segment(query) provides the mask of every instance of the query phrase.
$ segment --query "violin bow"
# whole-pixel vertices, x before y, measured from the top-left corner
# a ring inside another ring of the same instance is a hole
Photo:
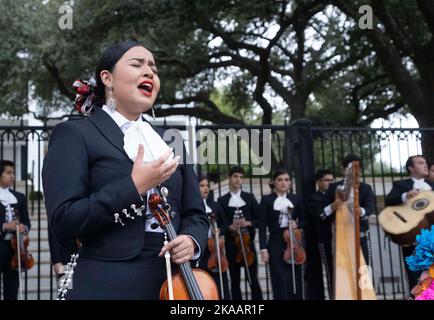
[[[219,241],[219,234],[217,226],[216,217],[214,213],[213,225],[214,233],[214,239],[217,256],[218,268],[219,272],[220,286],[221,295],[221,299],[223,299],[224,295],[223,279],[222,274],[221,256],[220,252]]]
[[[17,245],[18,266],[19,287],[19,292],[20,300],[23,300],[22,291],[21,266],[21,255],[20,251],[21,243],[20,236],[19,225],[17,222],[16,227]]]
[[[171,262],[170,260],[171,256],[169,250],[167,250],[164,256],[165,257],[166,267],[167,278],[168,284],[169,300],[174,300],[173,287],[172,279]],[[165,231],[164,236],[164,245],[167,245],[168,243],[167,237],[167,233]]]
[[[293,287],[293,293],[296,294],[296,287],[295,280],[296,282],[295,275],[295,270],[294,251],[294,243],[293,238],[294,240],[293,233],[291,224],[292,216],[290,212],[291,212],[291,208],[288,206],[286,214],[287,214],[288,220],[288,228],[290,233],[291,249],[291,259]]]
[[[243,260],[244,260],[246,275],[247,273],[247,278],[250,288],[252,288],[252,284],[250,272],[247,260],[246,253],[244,246],[243,238],[242,236],[241,229],[241,228],[238,224],[237,230],[240,241],[240,243],[243,255]],[[240,219],[242,216],[241,217],[242,211],[238,208],[237,207],[236,213],[237,219]]]

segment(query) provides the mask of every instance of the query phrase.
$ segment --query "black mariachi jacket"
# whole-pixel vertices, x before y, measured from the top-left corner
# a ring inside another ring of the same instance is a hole
[[[273,193],[263,196],[260,203],[259,224],[259,235],[260,249],[266,249],[267,245],[267,240],[266,231],[268,226],[269,234],[277,234],[282,232],[279,222],[280,212],[273,209],[274,202],[277,197],[277,194],[273,192]],[[302,202],[300,201],[300,197],[292,193],[287,193],[287,198],[294,204],[294,209],[292,215],[292,219],[296,221],[299,228],[303,228],[303,213]]]
[[[42,172],[43,184],[46,195],[46,203],[49,225],[61,242],[79,239],[82,244],[80,251],[80,256],[103,260],[125,260],[137,256],[144,246],[145,210],[142,216],[136,215],[134,220],[126,218],[126,214],[134,214],[132,206],[141,207],[143,203],[131,178],[133,163],[123,149],[123,133],[110,116],[100,108],[96,108],[89,118],[61,123],[53,130]],[[168,200],[176,214],[172,222],[177,233],[191,235],[203,249],[206,244],[209,225],[193,168],[185,162],[180,164],[175,172],[162,186],[166,186],[169,191]],[[115,222],[114,216],[117,212],[123,220],[125,225]],[[153,128],[162,136],[164,131],[158,128]]]
[[[323,220],[321,217],[324,211],[324,207],[327,205],[326,200],[326,195],[319,191],[316,191],[314,194],[310,195],[307,201],[306,208],[306,218],[312,226],[315,232],[317,241],[321,242],[325,241],[329,241],[332,237],[332,217],[330,216]]]
[[[389,194],[386,196],[385,201],[385,205],[388,206],[398,205],[402,204],[402,194],[412,190],[413,189],[414,181],[411,179],[404,179],[406,180],[396,181],[393,182],[393,186]],[[434,183],[426,179],[424,180],[434,191]]]
[[[246,202],[246,205],[238,209],[242,210],[242,212],[246,220],[251,221],[252,223],[252,227],[247,227],[251,238],[253,241],[255,234],[255,228],[257,228],[258,224],[259,205],[254,195],[243,191],[242,190],[240,195],[242,199]],[[226,215],[226,218],[228,222],[228,225],[232,224],[234,215],[236,208],[230,207],[228,206],[231,195],[230,191],[229,193],[219,198],[218,197],[218,202],[221,206]],[[232,237],[228,236],[231,234],[228,231],[226,234],[227,242],[228,240],[232,241]]]
[[[27,227],[30,231],[31,225],[28,213],[27,205],[27,201],[25,195],[19,192],[9,189],[9,190],[17,199],[17,203],[10,206],[15,210],[15,213],[21,223]],[[6,209],[0,201],[0,240],[3,240],[7,232],[3,232],[2,226],[6,221]]]

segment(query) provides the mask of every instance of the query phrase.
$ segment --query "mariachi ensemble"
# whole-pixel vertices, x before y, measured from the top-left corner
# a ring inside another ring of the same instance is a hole
[[[276,168],[270,175],[269,190],[261,197],[246,191],[245,181],[248,171],[238,166],[231,167],[226,176],[218,178],[228,180],[227,194],[217,194],[218,185],[206,175],[198,175],[184,147],[171,149],[162,129],[152,124],[143,114],[152,111],[159,90],[160,80],[152,52],[138,42],[128,41],[113,45],[104,52],[97,67],[94,81],[78,80],[73,84],[77,94],[75,107],[86,116],[82,119],[66,121],[56,126],[51,135],[42,175],[49,226],[50,249],[53,265],[59,265],[59,279],[58,298],[68,300],[103,299],[178,300],[261,300],[265,298],[264,277],[271,282],[272,299],[279,300],[324,299],[345,300],[378,299],[372,281],[369,218],[375,212],[375,196],[371,186],[359,180],[363,164],[358,156],[349,154],[342,161],[342,180],[336,182],[334,174],[326,169],[319,169],[314,180],[318,190],[305,200],[294,192],[292,174],[287,168]],[[418,265],[413,254],[418,244],[417,235],[434,223],[429,213],[417,221],[403,209],[406,205],[425,213],[434,184],[425,180],[423,169],[419,168],[418,156],[408,163],[410,178],[395,185],[386,199],[386,205],[396,207],[380,215],[380,223],[386,232],[401,245],[409,264],[405,266],[410,285],[416,295],[421,295],[430,285],[417,285],[424,271],[429,279],[434,271]],[[21,195],[0,191],[2,205],[8,208],[16,207]],[[30,228],[25,210],[19,209],[23,236]],[[5,238],[14,232],[8,225],[0,235]],[[258,264],[265,264],[266,275],[258,274]],[[2,214],[8,221],[12,220],[10,213]],[[16,296],[16,288],[10,294]]]

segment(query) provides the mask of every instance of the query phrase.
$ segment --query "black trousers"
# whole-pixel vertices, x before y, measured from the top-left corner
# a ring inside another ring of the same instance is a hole
[[[283,237],[283,233],[279,234],[274,234],[270,235],[269,241],[267,246],[269,254],[270,273],[274,300],[302,300],[303,298],[302,265],[294,265],[294,277],[293,274],[293,269],[292,264],[289,264],[284,261],[283,256],[284,252],[287,247]],[[294,286],[294,280],[295,278],[295,289]]]
[[[13,250],[11,246],[11,242],[8,240],[0,240],[0,272],[2,273],[3,287],[3,296],[4,300],[17,300],[19,284],[18,272],[10,269],[10,264],[11,260],[14,254]]]
[[[306,252],[307,258],[305,266],[305,272],[304,276],[307,282],[306,290],[307,288],[306,297],[307,300],[324,300],[325,298],[324,292],[323,275],[323,271],[322,260],[327,261],[323,252],[325,247],[319,246],[323,244],[324,240],[318,230],[311,224],[306,226],[305,230],[305,234]],[[322,251],[321,253],[320,248]]]
[[[237,249],[234,242],[234,238],[230,235],[231,236],[226,237],[225,246],[226,244],[226,252],[229,265],[230,276],[231,280],[231,292],[233,300],[242,300],[240,285],[240,280],[241,266],[245,269],[243,261],[240,265],[236,263],[236,259]],[[252,265],[248,267],[250,275],[251,281],[251,288],[250,286],[252,300],[263,300],[261,289],[258,281],[257,274],[257,268],[258,268],[256,251],[253,246],[252,241],[250,244],[250,249],[254,255],[254,261]],[[246,282],[247,280],[247,274],[246,276]]]
[[[410,246],[403,246],[401,247],[404,261],[405,269],[407,276],[408,283],[409,287],[409,291],[410,290],[415,286],[417,285],[419,276],[420,276],[420,270],[419,272],[411,271],[409,267],[405,260],[407,256],[411,256],[416,246],[412,245]]]
[[[166,279],[166,269],[164,257],[157,257],[163,245],[163,235],[159,233],[145,232],[145,245],[141,253],[136,257],[130,260],[122,261],[103,261],[85,257],[78,258],[72,281],[72,289],[69,289],[65,297],[66,300],[108,300],[112,299],[141,300],[158,300],[160,288]],[[173,267],[171,271],[175,271]]]

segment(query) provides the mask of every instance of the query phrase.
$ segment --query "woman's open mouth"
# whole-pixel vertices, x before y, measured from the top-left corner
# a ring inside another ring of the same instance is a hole
[[[152,96],[153,88],[153,82],[149,80],[146,80],[144,81],[138,85],[138,88],[140,92],[144,95],[148,97],[150,97]]]

